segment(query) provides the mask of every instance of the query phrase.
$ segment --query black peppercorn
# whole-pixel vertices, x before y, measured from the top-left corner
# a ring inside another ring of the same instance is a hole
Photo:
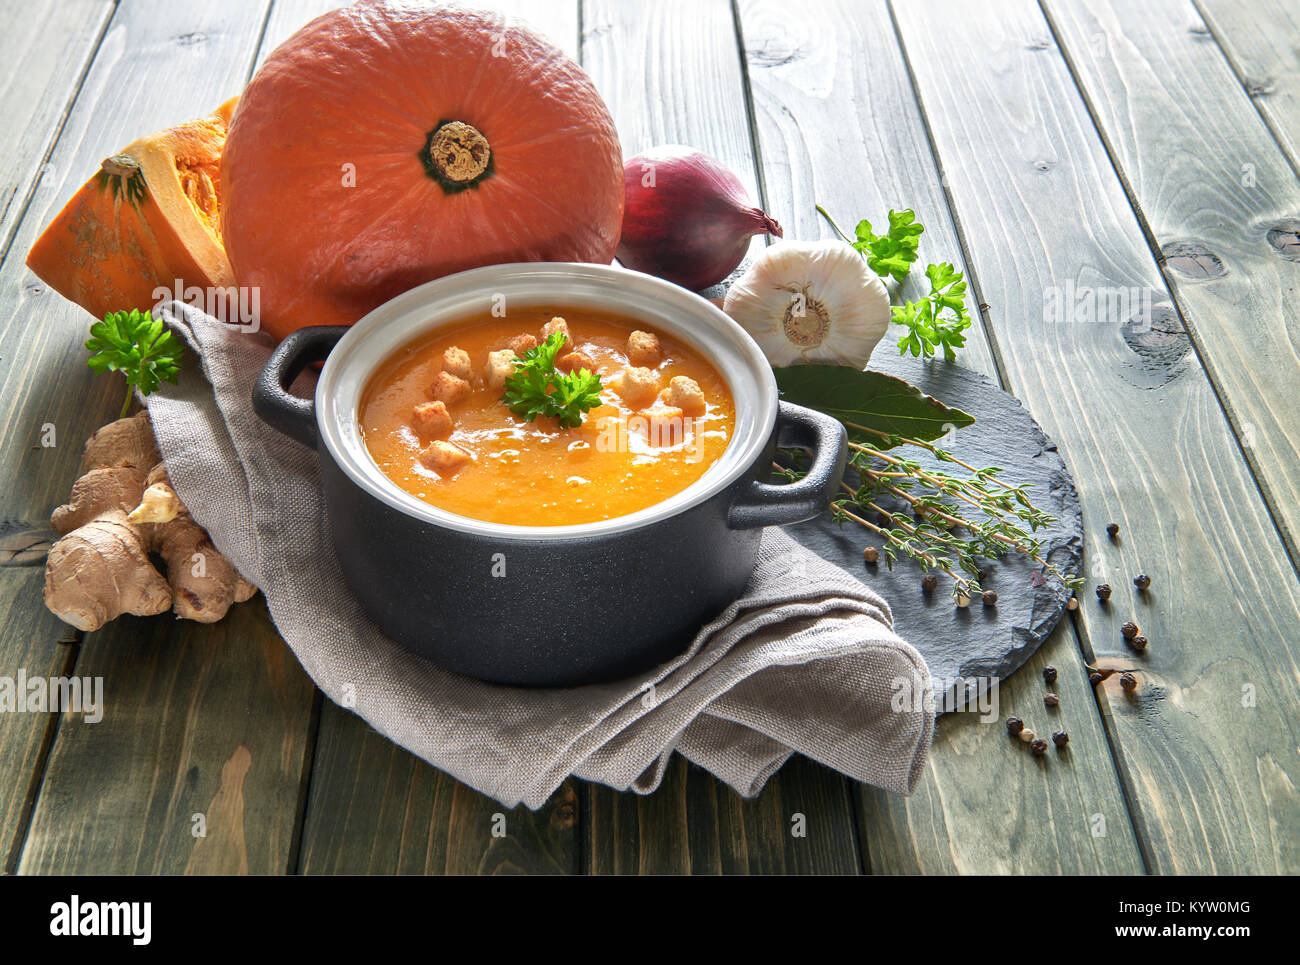
[[[1147,638],[1141,634],[1127,641],[1134,650],[1141,652],[1147,648],[1148,644]]]
[[[1009,717],[1006,721],[1007,730],[1013,736],[1018,735],[1024,728],[1024,723],[1019,717]]]
[[[1099,601],[1104,602],[1108,601],[1111,595],[1112,590],[1109,584],[1101,584],[1097,586],[1095,591]]]
[[[1146,591],[1151,585],[1151,578],[1145,574],[1140,574],[1133,579],[1133,581],[1135,586],[1142,591]]]
[[[1051,708],[1057,707],[1060,703],[1060,699],[1058,695],[1054,693],[1049,693],[1044,696],[1044,703],[1046,707]]]
[[[1117,523],[1112,522],[1107,525],[1106,530],[1109,537],[1114,538],[1118,535],[1120,527]]]
[[[1045,681],[1049,685],[1055,682],[1058,677],[1058,670],[1053,666],[1048,666],[1043,669],[1042,674]]]
[[[1030,745],[1031,752],[1034,757],[1042,757],[1046,752],[1048,744],[1046,740],[1042,738],[1036,738]]]
[[[1138,684],[1136,676],[1130,672],[1125,672],[1121,674],[1121,684],[1124,690],[1131,693],[1137,689]]]
[[[984,590],[981,595],[982,602],[985,607],[992,607],[996,605],[998,598],[998,596],[996,592],[992,590]]]
[[[927,574],[923,577],[921,585],[924,591],[928,593],[934,591],[938,585],[938,578],[933,574]]]
[[[1124,623],[1121,628],[1122,635],[1130,641],[1139,635],[1139,628],[1134,622],[1130,621]]]
[[[1069,735],[1064,730],[1055,732],[1052,736],[1053,741],[1059,749],[1064,749],[1069,741]]]
[[[1101,673],[1094,672],[1090,674],[1089,679],[1092,686],[1097,687],[1103,680]]]
[[[892,520],[891,516],[883,511],[878,511],[876,515],[876,521],[880,526],[887,527],[892,525]]]
[[[878,561],[879,555],[879,550],[873,546],[866,546],[863,551],[864,561],[869,564],[874,564]]]

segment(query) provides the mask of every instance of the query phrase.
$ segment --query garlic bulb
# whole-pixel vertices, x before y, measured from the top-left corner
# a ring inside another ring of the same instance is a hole
[[[885,333],[891,318],[888,290],[857,251],[846,243],[835,241],[808,242],[784,241],[769,245],[746,272],[731,285],[722,308],[756,340],[773,366],[783,366],[803,362],[817,362],[865,367],[876,344]]]

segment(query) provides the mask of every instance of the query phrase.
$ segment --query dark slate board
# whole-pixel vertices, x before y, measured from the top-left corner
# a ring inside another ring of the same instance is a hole
[[[852,523],[838,524],[827,516],[786,530],[794,539],[857,576],[887,599],[892,609],[896,631],[923,655],[935,680],[936,698],[957,688],[969,689],[966,678],[1005,679],[1025,663],[1054,629],[1065,609],[1069,591],[1054,577],[1035,587],[1034,576],[1042,567],[1015,553],[987,563],[983,587],[998,592],[997,606],[986,609],[977,598],[968,608],[956,608],[950,594],[951,580],[941,575],[939,588],[929,595],[920,588],[924,570],[907,558],[897,559],[891,572],[883,559],[872,566],[863,561],[863,547],[882,543],[879,537]],[[1045,542],[1044,557],[1065,574],[1078,573],[1082,552],[1082,514],[1074,482],[1056,448],[1019,401],[983,375],[955,364],[922,361],[880,350],[871,366],[905,379],[944,402],[976,416],[976,423],[939,442],[956,457],[976,467],[999,465],[1007,482],[1031,484],[1030,495],[1036,506],[1058,519],[1036,533]],[[937,463],[930,454],[909,445],[906,456],[929,466]],[[965,470],[947,464],[946,469],[965,475]]]

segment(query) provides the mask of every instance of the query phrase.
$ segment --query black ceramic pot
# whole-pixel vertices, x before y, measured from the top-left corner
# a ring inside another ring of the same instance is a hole
[[[753,568],[762,527],[806,521],[825,509],[842,477],[847,442],[841,423],[811,410],[780,402],[770,366],[750,336],[709,301],[649,276],[605,266],[542,263],[494,266],[440,279],[398,296],[349,328],[319,327],[296,331],[278,346],[256,384],[252,402],[261,419],[319,453],[330,529],[345,578],[372,619],[390,638],[448,670],[489,681],[528,686],[572,686],[633,676],[682,652],[699,628],[739,596]],[[603,310],[636,319],[693,347],[712,362],[731,388],[737,413],[734,435],[722,457],[691,487],[645,510],[597,523],[561,526],[501,525],[450,514],[401,490],[380,471],[363,444],[358,421],[359,398],[376,368],[406,343],[476,313],[540,307]],[[809,449],[812,467],[801,481],[783,486],[766,483],[774,445]],[[324,359],[313,401],[296,397],[287,388],[307,365]]]

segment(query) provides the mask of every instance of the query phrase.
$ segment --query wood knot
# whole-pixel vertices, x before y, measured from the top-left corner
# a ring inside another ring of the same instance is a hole
[[[797,61],[805,57],[806,53],[803,47],[798,45],[788,45],[765,39],[761,45],[749,48],[746,52],[749,62],[754,65],[761,68],[773,68],[783,66]]]
[[[554,807],[551,813],[550,823],[557,829],[569,829],[576,825],[578,818],[578,800],[576,792],[572,784],[566,783],[557,792],[553,799]]]
[[[1225,275],[1226,270],[1220,258],[1202,244],[1190,242],[1175,242],[1164,246],[1162,250],[1165,265],[1185,277],[1200,280],[1214,279]]]
[[[0,567],[31,566],[44,565],[49,549],[58,537],[56,533],[47,527],[32,526],[16,520],[0,520]]]
[[[1139,388],[1156,389],[1175,379],[1186,368],[1186,360],[1191,348],[1189,337],[1177,313],[1167,303],[1139,311],[1121,325],[1121,335],[1136,357],[1127,368],[1124,379]]]
[[[1272,248],[1283,258],[1289,261],[1300,262],[1300,220],[1291,220],[1276,224],[1266,230],[1265,237]]]

